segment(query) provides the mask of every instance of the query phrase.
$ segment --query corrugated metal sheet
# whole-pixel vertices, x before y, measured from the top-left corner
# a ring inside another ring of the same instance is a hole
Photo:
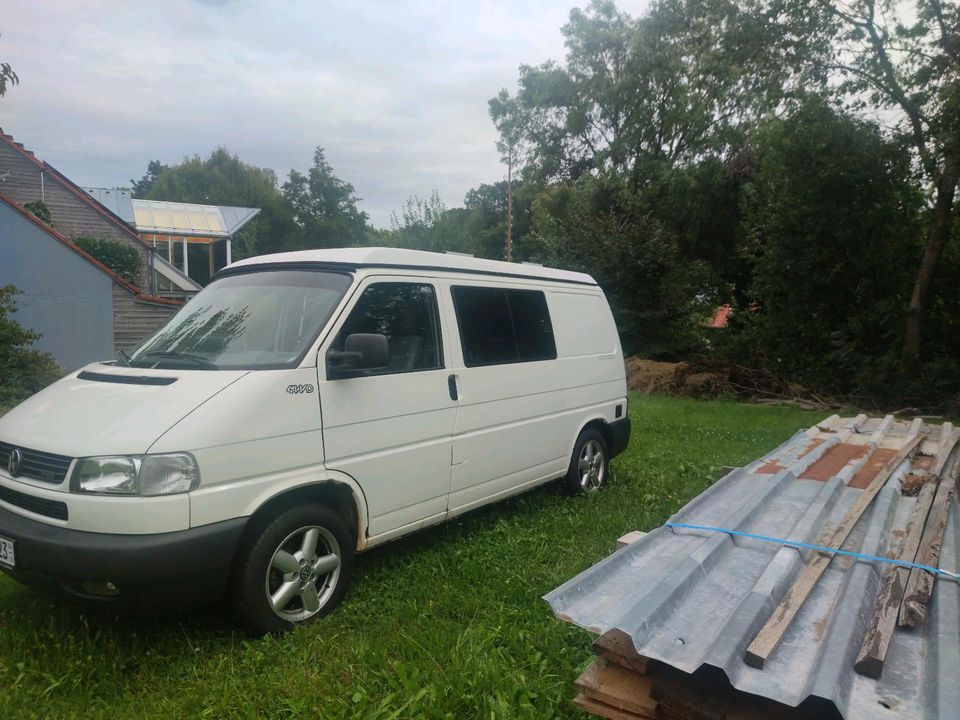
[[[617,628],[631,636],[637,652],[690,673],[705,665],[722,669],[735,688],[795,707],[811,695],[834,703],[846,719],[960,718],[960,584],[941,575],[936,583],[926,624],[918,628],[897,628],[878,681],[854,673],[853,666],[874,607],[884,565],[836,556],[762,670],[745,664],[743,652],[769,617],[811,552],[719,533],[661,527],[623,548],[544,597],[559,617],[599,633]],[[725,528],[813,543],[824,529],[833,529],[863,491],[847,485],[867,464],[869,453],[846,452],[847,445],[896,451],[919,426],[861,417],[851,420],[827,419],[825,429],[800,432],[780,447],[750,465],[733,471],[683,508],[672,521]],[[845,542],[842,548],[876,556],[893,551],[917,499],[900,493],[900,482],[910,470],[924,467],[924,457],[902,462]],[[953,499],[939,566],[955,572],[960,551],[957,500]],[[810,478],[820,475],[814,465],[830,466],[831,456],[851,458],[824,481]],[[922,454],[936,454],[941,429],[933,425],[919,449]]]

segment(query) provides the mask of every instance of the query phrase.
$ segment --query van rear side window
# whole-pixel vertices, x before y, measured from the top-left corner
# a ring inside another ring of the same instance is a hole
[[[466,286],[451,287],[466,367],[556,359],[557,355],[552,325],[544,293],[540,291]]]

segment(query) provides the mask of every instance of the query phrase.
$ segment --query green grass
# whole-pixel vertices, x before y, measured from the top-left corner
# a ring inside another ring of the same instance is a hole
[[[770,449],[820,416],[788,408],[633,396],[630,409],[635,429],[629,451],[614,462],[614,480],[603,492],[591,497],[567,498],[554,484],[359,556],[353,586],[342,606],[329,618],[284,638],[248,639],[212,609],[176,617],[140,618],[89,609],[36,593],[0,576],[0,718],[236,717],[385,718],[520,718],[583,717],[571,706],[572,681],[589,660],[589,634],[554,618],[541,596],[611,552],[618,537],[631,530],[653,528],[710,484],[720,466],[743,464]]]

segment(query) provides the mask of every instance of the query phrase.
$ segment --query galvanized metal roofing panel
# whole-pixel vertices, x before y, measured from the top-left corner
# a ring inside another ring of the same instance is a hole
[[[853,665],[874,609],[884,564],[835,556],[762,670],[748,666],[743,659],[747,646],[768,619],[810,553],[773,543],[712,532],[661,527],[603,560],[544,597],[558,616],[599,633],[617,628],[631,636],[637,652],[690,673],[707,664],[722,669],[736,688],[795,707],[811,695],[833,702],[845,718],[960,718],[960,584],[942,576],[936,581],[927,621],[919,628],[896,628],[880,679],[876,680],[854,673]],[[864,467],[867,456],[852,459],[825,481],[806,478],[838,456],[842,458],[848,445],[873,445],[881,449],[899,449],[917,426],[860,418],[822,431],[801,432],[763,458],[726,476],[674,515],[673,522],[724,528],[811,543],[825,530],[834,528],[864,491],[847,485]],[[842,548],[875,556],[893,551],[917,499],[900,493],[900,483],[910,467],[909,459],[901,464],[849,535]],[[953,499],[939,566],[955,572],[960,549],[957,501]],[[936,452],[939,430],[933,426],[920,451]]]
[[[126,222],[132,225],[134,224],[134,215],[131,192],[128,190],[113,188],[95,188],[90,187],[82,189],[87,193],[102,205]]]

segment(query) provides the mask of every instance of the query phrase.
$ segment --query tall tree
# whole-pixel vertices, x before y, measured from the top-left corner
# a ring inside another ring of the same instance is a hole
[[[353,186],[337,177],[327,161],[323,147],[316,147],[313,166],[304,174],[292,169],[282,187],[283,196],[293,209],[295,220],[302,233],[298,243],[301,247],[320,248],[366,244],[370,236],[367,214],[358,208],[359,200]]]
[[[5,62],[0,62],[0,97],[4,96],[9,87],[19,84],[19,77],[14,71],[9,63]]]
[[[502,161],[507,167],[507,194],[506,217],[505,260],[510,263],[513,259],[513,176],[523,140],[523,119],[522,110],[516,98],[511,96],[506,89],[502,89],[498,95],[490,101],[490,113],[499,135],[497,146]]]
[[[930,305],[933,282],[956,217],[955,195],[960,175],[960,5],[940,0],[918,0],[911,4],[889,0],[818,0],[816,6],[826,19],[824,26],[833,42],[828,52],[814,55],[813,62],[839,74],[846,80],[843,87],[859,105],[871,105],[879,111],[898,110],[901,118],[896,128],[898,136],[913,147],[921,170],[930,188],[931,205],[924,247],[907,307],[903,351],[904,367],[913,375],[919,370],[924,326]]]
[[[738,145],[744,129],[780,102],[800,81],[791,81],[784,59],[796,53],[793,45],[770,43],[771,18],[784,12],[764,7],[761,0],[657,0],[647,16],[636,19],[617,10],[611,0],[593,0],[586,11],[574,9],[562,30],[568,54],[564,66],[551,61],[535,67],[521,65],[516,109],[503,92],[491,102],[491,114],[498,125],[515,116],[522,122],[523,137],[530,142],[529,157],[543,176],[553,180],[574,179],[586,172],[609,172],[628,175],[635,192],[657,166],[691,162],[710,152],[720,152]],[[791,15],[794,26],[803,24],[804,16],[794,11]]]
[[[170,168],[158,160],[150,160],[145,173],[140,180],[130,179],[132,197],[140,199],[145,199],[149,197],[151,191],[156,184],[161,174]]]
[[[901,145],[882,135],[878,126],[839,109],[813,95],[788,116],[762,122],[751,139],[756,159],[743,195],[745,240],[742,250],[753,272],[742,308],[739,362],[758,362],[775,373],[815,386],[874,395],[895,393],[888,380],[891,366],[896,367],[904,297],[910,293],[910,261],[919,227],[920,194],[910,179],[910,155]]]
[[[293,247],[298,237],[299,230],[293,220],[293,210],[280,193],[274,171],[245,163],[225,148],[219,146],[208,157],[192,156],[175,165],[167,166],[155,160],[150,162],[146,173],[140,181],[132,181],[134,196],[146,199],[207,204],[218,204],[261,208],[261,213],[236,238],[234,257],[238,259],[254,254],[278,251]]]

